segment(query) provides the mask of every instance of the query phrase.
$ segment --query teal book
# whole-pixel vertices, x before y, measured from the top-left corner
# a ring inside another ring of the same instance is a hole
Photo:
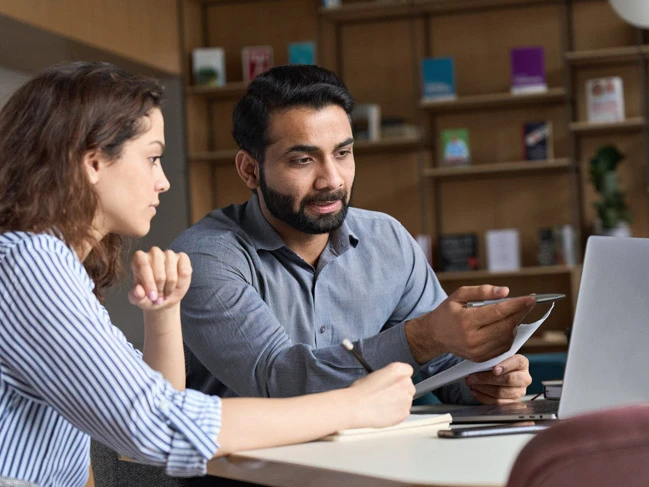
[[[288,58],[289,64],[316,64],[316,46],[315,42],[294,42],[288,44]]]
[[[444,57],[436,58],[432,57],[422,59],[421,67],[423,94],[423,99],[434,100],[452,100],[457,97],[454,70],[454,61],[452,57]]]

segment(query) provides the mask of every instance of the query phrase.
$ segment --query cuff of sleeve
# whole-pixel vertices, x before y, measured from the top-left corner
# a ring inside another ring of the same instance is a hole
[[[374,368],[379,368],[393,362],[402,362],[410,364],[414,368],[414,373],[418,372],[421,366],[417,363],[412,354],[405,335],[405,324],[403,323],[383,331],[377,335],[360,341],[359,344],[362,353],[370,365]]]
[[[180,394],[176,393],[171,400],[161,405],[160,408],[174,430],[172,437],[170,453],[167,460],[166,473],[171,476],[184,477],[200,475],[205,475],[207,462],[214,456],[219,447],[216,441],[221,427],[221,399],[216,396],[207,396],[195,390],[187,389]]]

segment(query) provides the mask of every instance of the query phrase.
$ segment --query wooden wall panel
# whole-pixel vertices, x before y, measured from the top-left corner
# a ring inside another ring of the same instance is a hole
[[[563,86],[562,72],[561,33],[560,11],[556,5],[537,7],[522,7],[485,11],[476,11],[459,14],[432,17],[430,23],[431,43],[429,47],[432,56],[453,56],[455,60],[455,72],[458,95],[506,92],[510,91],[510,49],[514,47],[534,46],[539,45],[544,46],[546,74],[549,87]],[[526,19],[533,19],[533,28]]]
[[[172,74],[181,74],[179,40],[176,0],[19,0],[0,0],[0,13],[20,21],[103,50],[107,51]]]
[[[422,232],[419,190],[419,181],[418,160],[416,152],[396,152],[374,155],[359,155],[355,156],[356,164],[356,175],[353,196],[353,206],[383,212],[389,214],[401,222],[411,234],[417,234]]]
[[[601,0],[597,2],[578,2],[574,4],[573,18],[574,40],[574,50],[584,50],[632,45],[636,42],[636,36],[635,29],[620,18],[613,10],[607,0]]]

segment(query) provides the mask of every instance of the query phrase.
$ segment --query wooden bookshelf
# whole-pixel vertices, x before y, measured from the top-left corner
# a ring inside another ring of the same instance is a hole
[[[588,134],[613,133],[630,132],[642,129],[647,125],[643,117],[633,117],[620,122],[600,123],[587,122],[583,121],[577,122],[573,122],[569,124],[569,129],[575,133]]]
[[[510,174],[515,175],[541,171],[569,170],[572,167],[569,159],[565,158],[558,159],[533,161],[506,162],[494,163],[487,163],[457,167],[446,167],[428,168],[423,170],[423,175],[430,178],[453,178],[457,177],[464,178],[478,177],[488,175],[503,175]]]
[[[576,51],[567,52],[564,57],[568,63],[579,66],[636,62],[643,60],[649,55],[649,45],[644,45],[640,46],[629,46],[612,48]]]
[[[571,275],[577,268],[577,266],[562,266],[537,266],[523,267],[517,271],[497,272],[492,272],[485,270],[454,272],[437,272],[436,274],[440,282],[451,281],[463,281],[482,280],[496,278],[503,278],[527,276]]]
[[[454,100],[447,100],[439,101],[422,99],[419,105],[421,109],[438,112],[454,112],[487,109],[500,109],[520,106],[524,107],[535,104],[558,103],[563,102],[567,93],[564,88],[552,88],[543,93],[525,94],[514,95],[510,93],[499,93],[480,95],[475,95],[461,96]]]
[[[380,139],[376,141],[370,141],[362,140],[354,142],[354,153],[357,155],[362,155],[376,153],[380,153],[400,150],[415,151],[419,149],[422,139],[418,136],[404,136],[402,137],[388,137]]]
[[[204,86],[187,86],[185,90],[187,95],[194,96],[200,96],[210,98],[234,98],[243,96],[245,94],[247,87],[247,83],[241,82],[234,82],[232,83],[228,83],[224,86],[220,87]]]
[[[412,16],[452,14],[466,11],[485,10],[512,7],[521,7],[545,4],[547,0],[397,0],[380,2],[375,0],[343,5],[337,8],[327,8],[321,7],[319,11],[321,18],[336,23],[344,23],[405,18]]]

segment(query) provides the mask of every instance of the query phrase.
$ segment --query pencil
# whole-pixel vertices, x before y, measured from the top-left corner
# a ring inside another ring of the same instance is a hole
[[[350,340],[345,338],[342,343],[345,348],[346,349],[351,352],[358,361],[365,369],[368,373],[372,373],[373,370],[358,350],[354,346]]]

